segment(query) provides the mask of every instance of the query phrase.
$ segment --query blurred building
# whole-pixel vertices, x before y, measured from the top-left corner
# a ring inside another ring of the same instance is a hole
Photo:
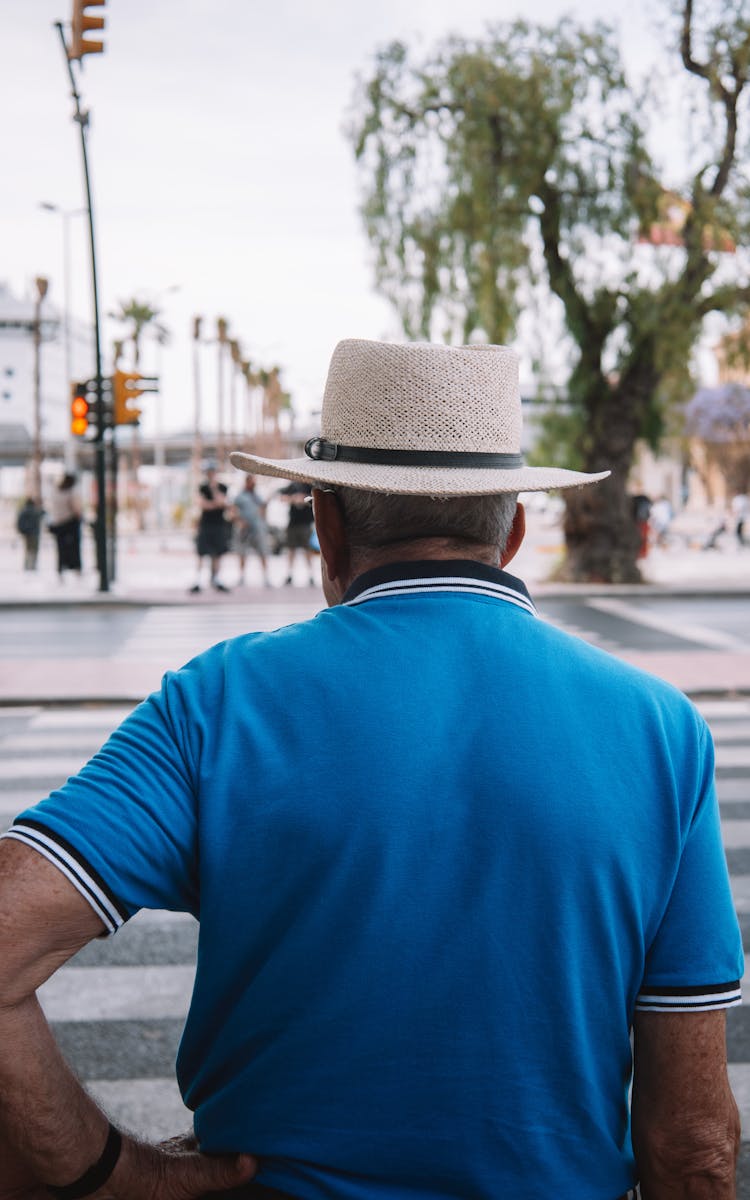
[[[43,478],[51,472],[58,477],[61,463],[74,464],[75,451],[69,431],[70,379],[91,375],[93,358],[92,332],[80,322],[70,319],[66,328],[64,315],[49,296],[40,300],[32,284],[28,296],[16,296],[7,284],[0,281],[0,497],[19,495],[26,487],[26,472],[33,450],[38,412]],[[37,376],[39,394],[37,403]]]

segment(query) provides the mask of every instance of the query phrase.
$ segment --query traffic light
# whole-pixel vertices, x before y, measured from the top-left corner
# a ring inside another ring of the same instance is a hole
[[[149,389],[138,385],[148,383],[138,372],[125,372],[117,370],[112,377],[113,419],[113,425],[132,424],[137,424],[141,413],[141,409],[132,407],[132,401]]]
[[[88,431],[91,418],[90,405],[88,397],[88,383],[84,382],[71,384],[70,419],[70,429],[72,434],[80,437],[85,435]]]
[[[88,39],[85,35],[91,31],[104,29],[105,20],[103,15],[87,15],[86,10],[95,7],[104,7],[106,0],[73,0],[73,5],[71,27],[71,43],[68,49],[68,59],[81,61],[83,55],[91,53],[101,53],[105,49],[102,41]]]

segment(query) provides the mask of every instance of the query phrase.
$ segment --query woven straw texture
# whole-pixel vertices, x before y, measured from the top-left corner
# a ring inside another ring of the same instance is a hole
[[[452,347],[423,344],[398,345],[356,341],[340,342],[332,359],[323,401],[322,436],[344,444],[387,449],[489,452],[518,452],[521,442],[521,407],[519,402],[518,359],[512,350],[500,346]]]
[[[333,353],[324,395],[321,425],[322,437],[342,445],[380,449],[485,453],[519,453],[521,446],[521,410],[516,353],[503,346],[454,347],[420,343],[394,344],[351,339],[340,342]],[[231,456],[232,465],[248,472],[399,494],[463,495],[542,490],[578,486],[605,478],[608,472],[592,475],[553,468],[496,469],[457,467],[408,467],[299,459],[273,460],[235,451]]]

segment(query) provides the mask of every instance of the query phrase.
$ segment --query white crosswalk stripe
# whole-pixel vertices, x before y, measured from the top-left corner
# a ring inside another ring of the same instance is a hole
[[[312,617],[323,605],[319,590],[310,588],[309,593],[298,588],[301,598],[286,596],[264,602],[254,602],[251,609],[245,604],[223,604],[220,608],[208,607],[173,606],[151,607],[144,611],[136,627],[117,649],[113,657],[120,660],[160,661],[173,668],[186,662],[206,648],[220,641],[252,632],[266,632]]]
[[[187,1014],[195,974],[193,966],[167,965],[158,967],[148,966],[70,967],[55,974],[39,989],[38,997],[49,1021],[141,1020],[177,1017],[184,1018]]]
[[[41,1003],[56,1032],[90,1090],[115,1120],[142,1136],[161,1138],[190,1127],[190,1115],[182,1104],[172,1070],[173,1053],[190,1000],[194,971],[194,922],[188,915],[143,911],[107,942],[86,947],[93,957],[64,966],[40,990]],[[38,706],[0,710],[0,827],[5,827],[19,810],[37,800],[88,759],[129,710],[122,707],[44,709]],[[732,853],[750,851],[750,700],[711,700],[698,705],[712,728],[717,754],[717,780],[725,845]],[[175,632],[171,610],[157,610],[134,632],[120,653],[158,654],[162,637],[174,648]],[[744,1137],[750,1141],[750,1061],[731,1061],[730,1076],[743,1119]],[[747,872],[732,872],[732,887],[739,918],[750,918],[750,852]],[[207,612],[206,623],[186,623],[183,650],[194,637],[205,647],[212,613]],[[115,1057],[114,1074],[111,1059],[118,1040],[147,1047],[146,1053]],[[76,1045],[90,1031],[80,1062],[66,1045],[66,1036]],[[238,605],[229,623],[238,632],[244,631],[242,608]],[[228,636],[225,621],[220,636]],[[182,948],[174,951],[175,937]]]

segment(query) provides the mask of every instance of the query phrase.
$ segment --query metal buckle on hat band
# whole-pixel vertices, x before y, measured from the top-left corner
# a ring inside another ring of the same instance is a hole
[[[310,458],[317,461],[332,461],[336,459],[338,455],[338,445],[321,437],[315,437],[308,440],[304,447],[306,455]]]
[[[309,458],[318,461],[336,461],[375,465],[411,466],[513,470],[519,469],[525,464],[521,453],[491,453],[448,451],[423,451],[344,446],[321,437],[309,439],[305,446],[305,452]]]

